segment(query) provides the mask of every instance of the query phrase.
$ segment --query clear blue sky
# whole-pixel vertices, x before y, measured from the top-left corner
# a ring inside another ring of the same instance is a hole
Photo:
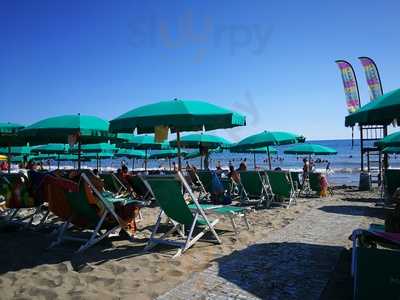
[[[204,100],[243,112],[248,117],[248,127],[223,133],[227,137],[234,139],[263,130],[286,130],[304,134],[310,139],[349,138],[352,131],[344,127],[345,101],[340,75],[334,61],[338,59],[346,59],[353,63],[357,73],[363,103],[369,100],[364,76],[357,56],[370,56],[378,63],[385,92],[399,87],[400,52],[398,11],[400,7],[399,1],[266,1],[145,1],[121,0],[113,1],[1,0],[0,5],[0,77],[1,121],[10,121],[28,124],[49,116],[73,113],[92,114],[107,119],[111,119],[137,106],[157,101],[179,98]]]

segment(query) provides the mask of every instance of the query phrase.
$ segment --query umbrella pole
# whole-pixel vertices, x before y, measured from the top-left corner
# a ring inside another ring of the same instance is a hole
[[[203,167],[203,156],[200,156],[200,168],[202,171]]]
[[[171,161],[171,160],[172,159],[168,158],[169,163],[169,167],[170,171],[172,170]]]
[[[79,137],[78,144],[78,170],[82,169],[81,168],[81,142]]]
[[[10,174],[11,168],[11,146],[9,143],[8,148],[8,154],[7,158],[8,170],[8,174]]]
[[[57,169],[60,169],[60,154],[58,154],[57,167]]]
[[[135,165],[135,159],[133,156],[132,161],[132,171],[134,171]]]
[[[268,159],[269,167],[270,171],[272,169],[271,160],[269,146],[267,146]]]
[[[256,155],[254,151],[253,155],[254,163],[254,169],[256,169]]]
[[[181,171],[181,149],[180,134],[179,130],[176,131],[177,139],[177,148],[178,164],[178,170]]]
[[[147,147],[145,150],[145,162],[144,160],[145,164],[145,171],[147,171]]]
[[[96,154],[96,167],[99,172],[99,158],[97,152]]]

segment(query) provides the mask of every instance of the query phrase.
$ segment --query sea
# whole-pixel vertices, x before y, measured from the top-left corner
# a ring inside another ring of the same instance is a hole
[[[343,139],[341,140],[321,140],[307,141],[307,143],[313,143],[318,144],[336,149],[338,153],[336,155],[322,156],[312,156],[317,171],[325,171],[329,161],[328,179],[331,184],[338,185],[348,185],[357,186],[359,182],[360,166],[360,141],[357,139],[353,140],[349,139]],[[254,158],[253,154],[230,153],[228,150],[223,152],[210,154],[210,169],[214,168],[219,161],[223,167],[227,168],[230,162],[237,168],[241,161],[245,160],[249,170],[254,168]],[[297,156],[293,155],[284,154],[284,150],[292,146],[290,145],[274,147],[279,151],[276,155],[272,155],[272,168],[279,167],[283,169],[297,170],[301,170],[303,165],[303,158],[309,156],[301,155]],[[132,169],[132,161],[126,159],[114,159],[110,160],[103,160],[101,163],[102,169],[115,170],[120,166],[122,161],[124,160],[128,167]],[[170,164],[178,159],[152,160],[148,161],[148,169],[162,168],[169,169]],[[256,164],[258,168],[268,169],[267,156],[263,154],[256,154]],[[390,162],[391,167],[400,167],[400,155],[390,155]],[[201,165],[199,156],[198,158],[189,159],[189,163],[194,165],[199,169]],[[144,160],[135,160],[135,169],[140,170],[144,168]],[[83,167],[96,168],[96,162],[83,162]],[[149,152],[149,154],[158,152],[157,151]],[[187,163],[183,160],[183,164]]]

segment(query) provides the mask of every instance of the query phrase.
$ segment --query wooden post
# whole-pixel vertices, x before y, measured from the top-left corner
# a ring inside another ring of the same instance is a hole
[[[179,130],[176,131],[177,137],[177,148],[178,164],[178,170],[181,171],[181,147],[180,134]]]

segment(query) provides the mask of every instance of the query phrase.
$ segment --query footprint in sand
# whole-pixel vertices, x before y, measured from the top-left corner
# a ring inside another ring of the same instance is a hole
[[[112,278],[104,278],[96,276],[87,276],[86,278],[86,282],[90,284],[93,283],[98,283],[102,282],[105,287],[110,286],[115,283],[116,279]]]
[[[43,298],[47,300],[57,299],[57,293],[49,289],[40,289],[35,287],[31,287],[28,293],[28,294],[33,297],[36,298]]]
[[[178,270],[170,270],[169,272],[168,270],[168,275],[176,277],[182,276],[183,274],[184,273]]]
[[[110,270],[113,274],[114,275],[119,275],[127,271],[127,268],[123,266],[116,264],[111,263],[111,264],[106,265],[106,268]]]

